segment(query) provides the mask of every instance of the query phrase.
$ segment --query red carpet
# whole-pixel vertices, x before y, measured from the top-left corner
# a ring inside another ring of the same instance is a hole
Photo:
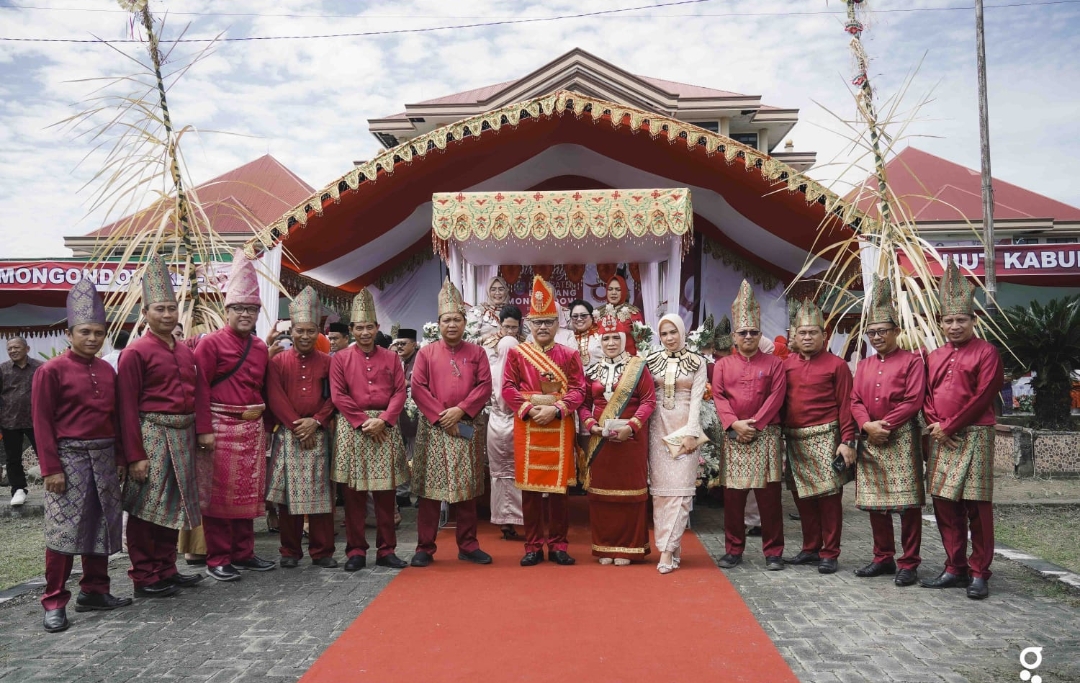
[[[358,680],[385,681],[652,681],[667,682],[700,680],[798,682],[741,598],[691,531],[684,534],[682,568],[663,576],[654,568],[659,556],[654,550],[646,563],[622,567],[598,565],[589,552],[589,534],[582,518],[584,499],[575,499],[570,552],[579,562],[569,568],[546,562],[532,568],[519,567],[523,543],[503,541],[493,525],[481,522],[481,547],[494,557],[493,565],[477,566],[458,560],[452,528],[440,531],[436,561],[429,567],[403,569],[301,679],[302,683],[333,683]]]

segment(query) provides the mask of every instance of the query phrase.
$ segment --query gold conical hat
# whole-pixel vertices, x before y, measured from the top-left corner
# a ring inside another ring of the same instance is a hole
[[[732,329],[736,331],[746,328],[761,329],[761,313],[760,306],[755,298],[752,286],[744,279],[741,284],[739,292],[732,304]]]
[[[448,276],[439,294],[437,315],[440,317],[449,313],[457,313],[464,315],[466,311],[463,299],[460,293]]]
[[[948,265],[940,283],[939,292],[940,316],[957,315],[974,316],[974,301],[975,287],[962,276],[955,261],[950,259]]]
[[[310,286],[306,286],[289,304],[289,310],[290,318],[293,324],[313,324],[318,325],[321,315],[321,304],[317,292]]]
[[[873,278],[872,299],[866,322],[868,324],[891,323],[900,326],[899,317],[892,296],[891,280],[879,278],[876,274]]]
[[[376,310],[373,297],[369,290],[365,288],[360,290],[354,298],[351,310],[350,322],[354,324],[357,323],[378,323]]]
[[[823,313],[817,305],[809,299],[805,299],[798,308],[792,321],[792,329],[795,330],[804,326],[817,326],[824,330],[825,326]]]
[[[142,291],[142,305],[146,307],[159,303],[177,303],[168,269],[164,259],[159,255],[153,254],[144,266],[141,285]]]

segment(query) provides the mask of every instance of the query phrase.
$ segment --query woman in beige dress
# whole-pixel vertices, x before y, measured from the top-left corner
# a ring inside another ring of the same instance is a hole
[[[653,516],[656,547],[661,553],[658,569],[663,575],[679,567],[681,537],[686,527],[692,504],[699,465],[697,441],[703,435],[700,425],[700,411],[707,384],[706,359],[685,347],[685,324],[679,315],[669,314],[660,319],[658,331],[663,348],[649,355],[647,363],[656,387],[657,407],[650,419],[649,487],[653,500]],[[664,438],[681,430],[683,434],[677,452],[673,454]]]

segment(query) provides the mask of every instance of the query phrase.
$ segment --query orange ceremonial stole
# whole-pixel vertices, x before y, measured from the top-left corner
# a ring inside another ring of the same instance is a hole
[[[522,418],[523,410],[519,411],[514,423],[515,485],[521,490],[548,493],[566,493],[567,487],[576,484],[574,455],[576,445],[575,424],[572,414],[561,401],[567,388],[568,380],[563,370],[542,351],[531,344],[526,343],[516,347],[522,357],[538,371],[542,379],[542,392],[521,392],[530,405],[555,405],[561,409],[563,417],[541,426]]]

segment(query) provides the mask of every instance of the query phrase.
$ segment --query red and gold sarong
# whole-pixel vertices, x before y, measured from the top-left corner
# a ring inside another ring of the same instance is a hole
[[[206,516],[224,519],[255,519],[265,513],[266,434],[261,417],[265,405],[234,406],[211,404],[212,421],[216,444],[211,452],[197,450],[196,467],[202,513]]]

